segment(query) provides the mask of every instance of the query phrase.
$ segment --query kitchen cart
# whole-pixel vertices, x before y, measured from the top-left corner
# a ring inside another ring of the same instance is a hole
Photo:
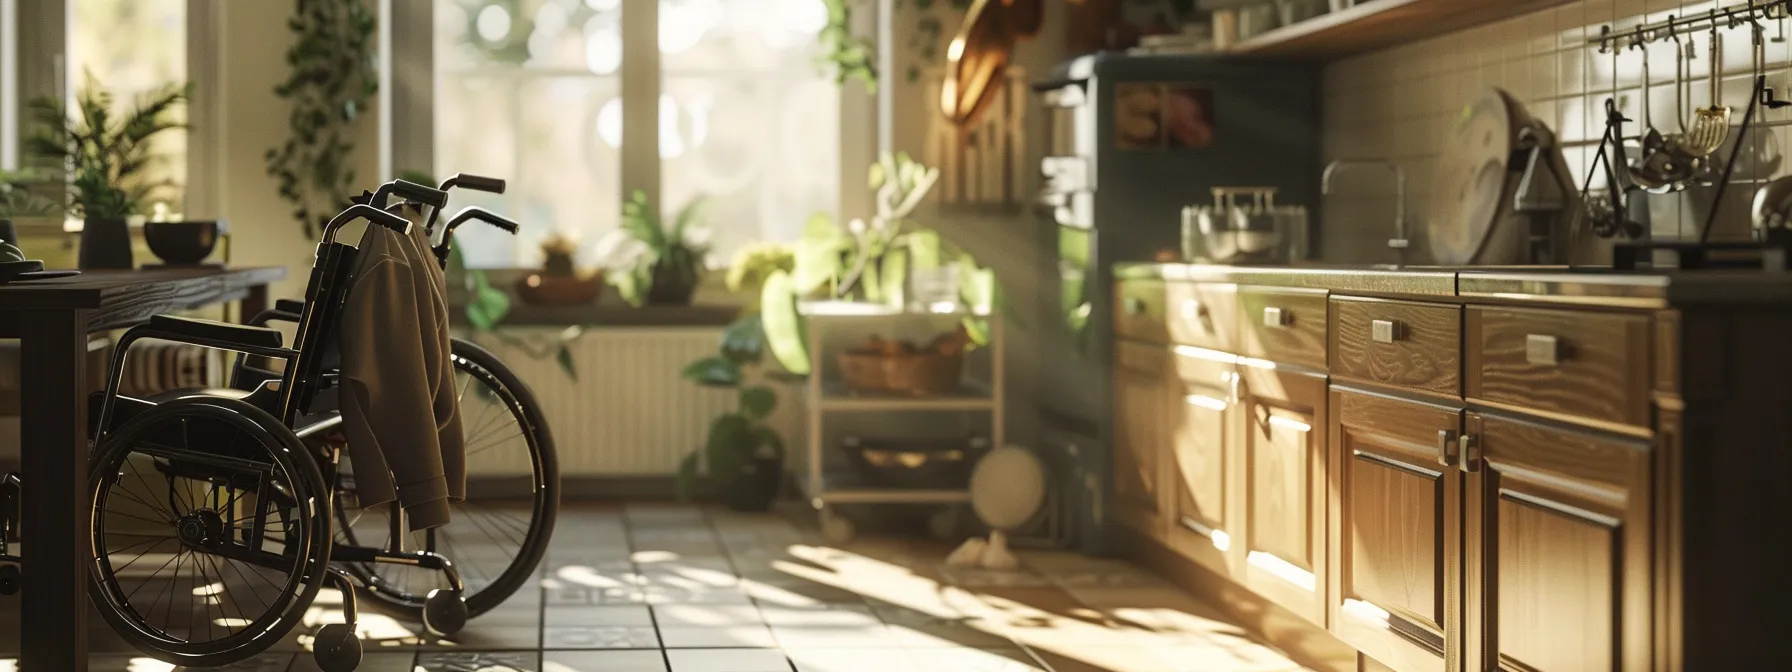
[[[955,413],[974,414],[986,423],[990,447],[1004,446],[1004,324],[999,315],[952,312],[905,312],[873,305],[825,302],[802,305],[811,373],[805,383],[805,450],[796,451],[792,466],[805,500],[818,511],[822,533],[830,540],[842,543],[855,535],[855,524],[836,509],[840,505],[885,504],[929,505],[942,507],[929,518],[929,527],[939,537],[955,532],[961,511],[970,498],[966,482],[943,488],[900,488],[870,484],[847,470],[842,452],[829,447],[825,431],[831,418],[846,414],[924,414]],[[988,322],[987,353],[971,361],[987,360],[987,366],[967,366],[957,389],[942,394],[923,396],[849,391],[835,369],[834,360],[839,348],[829,349],[827,335],[847,328],[869,332],[969,316]]]

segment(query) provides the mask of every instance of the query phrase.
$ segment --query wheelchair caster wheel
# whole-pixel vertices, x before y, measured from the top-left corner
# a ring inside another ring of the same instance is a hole
[[[331,623],[318,630],[313,646],[314,660],[322,672],[351,672],[358,667],[362,659],[362,645],[351,626],[340,623]]]
[[[8,565],[0,566],[0,596],[9,596],[16,595],[19,591],[21,583],[21,571],[18,565]]]
[[[435,589],[430,592],[426,598],[422,616],[423,625],[427,632],[436,637],[446,637],[458,633],[465,625],[469,617],[468,608],[458,592],[444,589]]]

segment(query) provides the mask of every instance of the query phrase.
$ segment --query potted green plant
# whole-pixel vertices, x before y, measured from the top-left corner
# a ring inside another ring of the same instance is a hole
[[[936,231],[916,225],[910,218],[938,179],[939,172],[898,153],[884,155],[870,169],[868,185],[875,193],[876,214],[870,221],[852,220],[842,227],[826,214],[815,215],[806,225],[803,236],[795,245],[791,272],[773,271],[762,285],[760,307],[768,346],[781,365],[792,374],[806,375],[810,368],[800,304],[816,299],[876,304],[889,309],[964,312],[963,325],[974,346],[988,344],[987,314],[1000,308],[1000,293],[992,270],[980,266],[969,253],[945,240]]]
[[[597,244],[597,254],[606,272],[606,278],[631,305],[688,305],[699,281],[704,257],[708,250],[709,228],[697,222],[701,199],[694,199],[677,212],[670,227],[665,226],[658,214],[649,207],[645,193],[637,190],[624,205],[619,228],[605,235]]]
[[[778,434],[763,422],[776,406],[776,394],[769,386],[744,384],[747,368],[759,363],[764,343],[762,326],[756,314],[748,314],[726,328],[717,354],[692,362],[681,372],[684,378],[702,386],[737,390],[737,409],[723,414],[712,420],[704,446],[686,456],[679,467],[677,483],[679,497],[687,500],[695,494],[701,463],[706,463],[721,500],[730,508],[741,511],[764,511],[775,501],[781,484],[784,445]]]
[[[189,98],[190,85],[167,85],[146,93],[124,116],[113,116],[111,94],[89,75],[72,115],[60,101],[40,97],[29,105],[38,128],[26,140],[30,153],[60,164],[68,173],[66,203],[69,214],[84,220],[78,261],[81,268],[129,268],[133,267],[128,217],[140,213],[152,194],[166,184],[151,183],[143,173],[164,158],[155,153],[151,141],[163,132],[183,128],[185,124],[172,118],[172,112]]]

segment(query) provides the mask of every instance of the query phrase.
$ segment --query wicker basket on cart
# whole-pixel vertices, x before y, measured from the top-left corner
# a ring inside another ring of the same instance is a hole
[[[939,336],[923,350],[906,343],[890,343],[874,336],[868,346],[844,351],[837,356],[841,376],[849,390],[859,393],[903,394],[915,396],[930,396],[948,393],[958,388],[963,370],[965,347],[969,342],[968,336],[961,330]]]

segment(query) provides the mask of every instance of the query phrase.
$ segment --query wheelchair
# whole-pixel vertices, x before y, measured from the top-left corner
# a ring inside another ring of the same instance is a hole
[[[447,198],[442,190],[397,180],[333,218],[325,225],[302,303],[291,348],[277,329],[163,315],[125,332],[115,347],[105,389],[92,398],[90,593],[103,618],[139,651],[173,665],[221,667],[254,656],[285,637],[305,619],[325,582],[341,591],[344,622],[325,625],[315,635],[312,655],[325,672],[353,670],[362,658],[356,631],[358,594],[416,613],[430,634],[444,636],[460,630],[475,609],[490,609],[525,582],[545,551],[559,492],[550,443],[526,388],[488,354],[455,348],[456,370],[469,373],[518,423],[534,464],[526,465],[532,522],[501,529],[520,549],[458,548],[450,529],[409,533],[394,502],[385,546],[363,545],[375,535],[348,516],[353,494],[352,471],[335,432],[342,422],[333,397],[338,376],[331,354],[344,299],[353,280],[355,248],[334,241],[340,228],[357,220],[407,233],[412,222],[382,208],[388,193],[440,210]],[[146,339],[180,342],[285,363],[278,374],[239,363],[234,387],[222,390],[184,390],[138,399],[118,394],[123,362],[133,344]],[[469,582],[448,554],[502,564],[504,571]],[[449,527],[478,528],[499,522],[462,506]],[[432,575],[431,582],[401,581],[378,572],[386,564]],[[467,423],[468,473],[480,468],[470,453],[483,444],[475,423]],[[504,219],[474,210],[453,222],[477,219],[514,229]],[[0,500],[16,500],[17,480],[0,479]],[[16,521],[17,508],[8,506],[0,527]]]
[[[470,340],[451,338],[451,355],[467,437],[468,474],[478,476],[478,483],[469,483],[469,499],[452,505],[452,521],[444,527],[405,533],[397,506],[363,511],[356,496],[352,462],[345,453],[336,475],[336,541],[346,546],[366,546],[377,540],[382,548],[419,548],[433,553],[440,547],[457,560],[466,584],[463,595],[469,619],[495,609],[531,579],[543,556],[558,512],[559,469],[553,441],[535,396],[495,355]],[[434,626],[443,620],[428,612],[430,591],[450,589],[442,573],[400,563],[340,562],[358,581],[359,594],[383,610]],[[436,231],[444,205],[414,199],[405,205],[430,208],[424,230],[441,238],[432,249],[439,264],[446,269],[455,230],[468,221],[479,220],[514,234],[518,225],[478,208],[464,208]],[[459,174],[441,182],[436,189],[446,194],[458,188],[502,195],[507,184],[501,179]],[[273,308],[250,318],[250,325],[263,326],[275,321],[297,323],[306,303],[279,299]],[[231,387],[248,389],[274,373],[239,364]],[[387,203],[378,191],[356,200],[384,209]],[[326,353],[326,372],[334,371],[334,352]],[[334,408],[334,401],[326,390],[319,405]],[[487,552],[469,553],[470,542],[478,542]]]

